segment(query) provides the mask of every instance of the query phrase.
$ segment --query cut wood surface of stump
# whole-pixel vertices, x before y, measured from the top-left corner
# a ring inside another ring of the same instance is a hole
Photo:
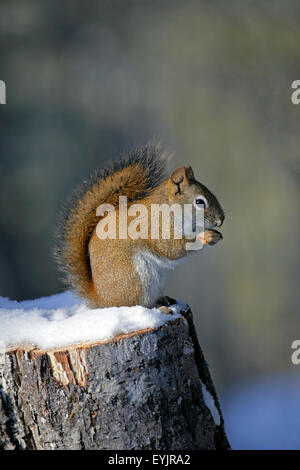
[[[224,424],[217,396],[204,358],[197,339],[190,309],[186,306],[180,305],[181,317],[167,323],[157,329],[148,329],[117,336],[111,340],[70,346],[59,349],[40,350],[32,347],[19,347],[0,353],[0,449],[35,449],[39,450],[58,449],[100,449],[121,450],[146,449],[163,450],[228,449],[229,445],[224,430]]]

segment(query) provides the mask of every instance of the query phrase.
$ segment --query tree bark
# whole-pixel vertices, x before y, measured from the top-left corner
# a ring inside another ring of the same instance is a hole
[[[155,329],[149,329],[119,336],[105,342],[71,346],[59,349],[45,351],[27,347],[20,347],[0,354],[0,449],[108,449],[112,450],[147,449],[161,450],[228,449],[229,445],[224,430],[224,424],[218,400],[207,366],[197,339],[190,309],[186,306],[181,309],[182,317]]]

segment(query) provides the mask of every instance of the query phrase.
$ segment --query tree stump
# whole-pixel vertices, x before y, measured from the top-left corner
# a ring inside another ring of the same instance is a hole
[[[228,449],[229,445],[224,430],[224,424],[217,396],[205,361],[197,339],[190,309],[186,306],[181,306],[181,317],[167,323],[156,329],[149,329],[119,336],[104,342],[70,346],[59,349],[43,350],[27,347],[19,347],[0,354],[0,449],[87,449],[136,450],[146,449],[161,450]]]

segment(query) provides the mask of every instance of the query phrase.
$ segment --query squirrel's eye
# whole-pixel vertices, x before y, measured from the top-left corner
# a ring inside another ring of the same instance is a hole
[[[195,199],[195,204],[200,206],[201,205],[205,207],[203,208],[207,208],[208,206],[207,199],[202,196],[200,196]]]

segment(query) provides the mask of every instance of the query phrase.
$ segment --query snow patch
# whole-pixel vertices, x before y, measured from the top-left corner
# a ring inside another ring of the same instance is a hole
[[[219,426],[221,423],[220,415],[218,410],[215,404],[215,401],[213,397],[201,380],[200,379],[203,397],[205,404],[210,411],[216,425]]]
[[[41,349],[55,348],[80,343],[108,340],[119,334],[125,334],[147,328],[156,328],[181,316],[177,307],[170,307],[173,311],[173,315],[166,315],[156,308],[150,309],[141,306],[127,307],[117,307],[93,309],[89,308],[84,300],[78,297],[69,290],[63,293],[33,300],[15,301],[0,297],[0,349],[6,349],[18,345],[32,344]]]

